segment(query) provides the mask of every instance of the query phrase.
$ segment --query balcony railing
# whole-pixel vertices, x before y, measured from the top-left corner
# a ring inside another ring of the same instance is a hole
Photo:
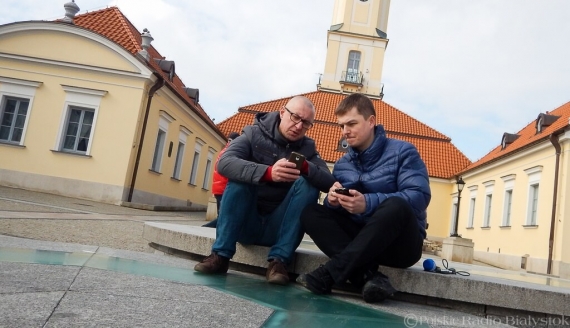
[[[363,80],[363,76],[362,72],[353,72],[343,71],[342,74],[340,83],[345,83],[358,85],[362,85]]]

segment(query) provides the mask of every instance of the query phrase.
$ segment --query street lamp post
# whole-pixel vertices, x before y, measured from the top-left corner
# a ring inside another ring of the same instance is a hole
[[[455,221],[454,230],[450,237],[461,237],[457,232],[458,228],[459,210],[460,207],[461,193],[465,185],[465,182],[461,179],[463,178],[459,177],[456,182],[458,192],[458,196],[457,207],[455,215]]]

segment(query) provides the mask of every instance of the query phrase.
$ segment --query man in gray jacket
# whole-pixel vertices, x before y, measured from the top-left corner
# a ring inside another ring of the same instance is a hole
[[[209,274],[227,272],[230,260],[236,252],[236,243],[261,245],[270,247],[266,277],[269,282],[283,285],[288,283],[289,278],[286,266],[290,261],[303,236],[299,217],[302,210],[309,204],[317,203],[319,191],[327,192],[334,182],[333,176],[317,152],[314,140],[304,135],[313,125],[316,110],[310,100],[300,95],[291,99],[279,111],[257,114],[253,125],[245,127],[241,136],[233,140],[218,162],[218,172],[230,180],[224,192],[216,232],[216,238],[211,254],[195,266],[196,271]],[[298,170],[296,164],[288,161],[292,151],[304,155],[305,159]]]

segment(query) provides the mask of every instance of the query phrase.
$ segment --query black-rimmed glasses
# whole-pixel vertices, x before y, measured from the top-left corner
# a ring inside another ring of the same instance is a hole
[[[283,107],[290,115],[291,121],[296,124],[297,124],[300,122],[302,122],[302,127],[307,130],[311,129],[313,127],[313,123],[307,120],[302,119],[299,115],[290,111],[287,107],[283,106]]]

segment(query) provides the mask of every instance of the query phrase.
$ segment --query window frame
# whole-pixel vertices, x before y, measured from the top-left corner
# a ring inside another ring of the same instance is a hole
[[[476,206],[477,202],[476,201],[478,189],[478,185],[472,185],[474,186],[469,186],[468,188],[470,192],[470,207],[469,211],[468,224],[467,228],[470,229],[474,228],[475,214]]]
[[[347,64],[346,77],[346,81],[351,82],[358,82],[359,76],[359,72],[362,55],[361,51],[354,50],[350,50],[348,54]],[[358,59],[352,59],[351,56],[353,54],[358,55]],[[356,68],[351,67],[351,63],[357,63]]]
[[[189,184],[195,186],[197,186],[196,180],[197,178],[197,174],[199,166],[200,157],[202,146],[206,145],[205,144],[204,142],[197,138],[196,141],[194,150],[194,154],[190,175]]]
[[[490,193],[485,195],[485,207],[482,227],[485,228],[489,228],[490,226],[491,215],[492,207],[492,193],[491,195]]]
[[[526,226],[538,226],[538,204],[540,188],[540,183],[537,182],[529,185],[529,193],[528,200],[527,215]]]
[[[91,108],[82,107],[74,106],[70,106],[67,112],[66,122],[64,125],[64,129],[59,150],[63,152],[77,154],[86,155],[92,140],[93,130],[93,123],[95,114],[95,110]],[[65,148],[65,144],[71,124],[70,120],[72,113],[76,110],[80,110],[80,120],[78,123],[78,127],[74,137],[75,139],[73,149]],[[93,114],[89,136],[87,138],[87,146],[85,151],[79,150],[77,149],[79,145],[81,137],[81,132],[84,126],[84,120],[86,112],[92,112]]]
[[[28,106],[20,140],[16,142],[5,140],[0,140],[0,144],[4,144],[24,146],[28,127],[32,111],[34,99],[37,89],[44,83],[42,82],[18,79],[0,76],[0,123],[4,116],[5,106],[7,99],[10,98],[24,99],[28,100]]]
[[[58,152],[63,152],[71,154],[91,156],[91,150],[93,145],[101,100],[107,93],[107,91],[103,90],[90,89],[65,85],[61,85],[66,94],[61,116],[59,127],[54,146],[54,150]],[[68,126],[69,118],[73,109],[78,107],[94,111],[93,119],[89,136],[89,142],[85,152],[79,152],[64,150],[63,147]]]
[[[29,107],[30,100],[27,98],[8,96],[4,96],[0,101],[0,133],[3,127],[8,127],[8,135],[6,139],[0,139],[0,142],[4,142],[4,143],[20,145],[23,136],[25,124],[28,117]],[[2,125],[4,120],[8,104],[11,101],[15,101],[13,117],[9,125]],[[21,112],[21,105],[23,101],[27,102],[27,105],[25,109],[24,120],[21,126],[16,126],[19,116],[22,116]],[[19,136],[18,140],[14,140],[14,132],[18,129],[22,130]]]
[[[538,165],[524,170],[527,175],[528,179],[527,196],[527,207],[526,212],[525,226],[538,226],[539,201],[540,191],[540,187],[541,175],[543,167],[542,165]]]
[[[506,176],[501,177],[504,183],[503,211],[501,227],[510,227],[512,220],[511,216],[512,212],[512,206],[513,196],[514,184],[516,176],[515,174],[511,174]]]
[[[208,156],[207,160],[206,167],[203,184],[202,185],[202,189],[207,190],[209,190],[210,181],[211,181],[210,177],[212,173],[212,165],[215,152],[215,150],[211,148],[209,148],[208,152]]]
[[[180,180],[181,173],[183,165],[185,152],[186,150],[187,139],[191,132],[183,126],[180,126],[179,139],[175,162],[172,177],[173,179]],[[181,147],[182,145],[182,153],[180,153]]]

